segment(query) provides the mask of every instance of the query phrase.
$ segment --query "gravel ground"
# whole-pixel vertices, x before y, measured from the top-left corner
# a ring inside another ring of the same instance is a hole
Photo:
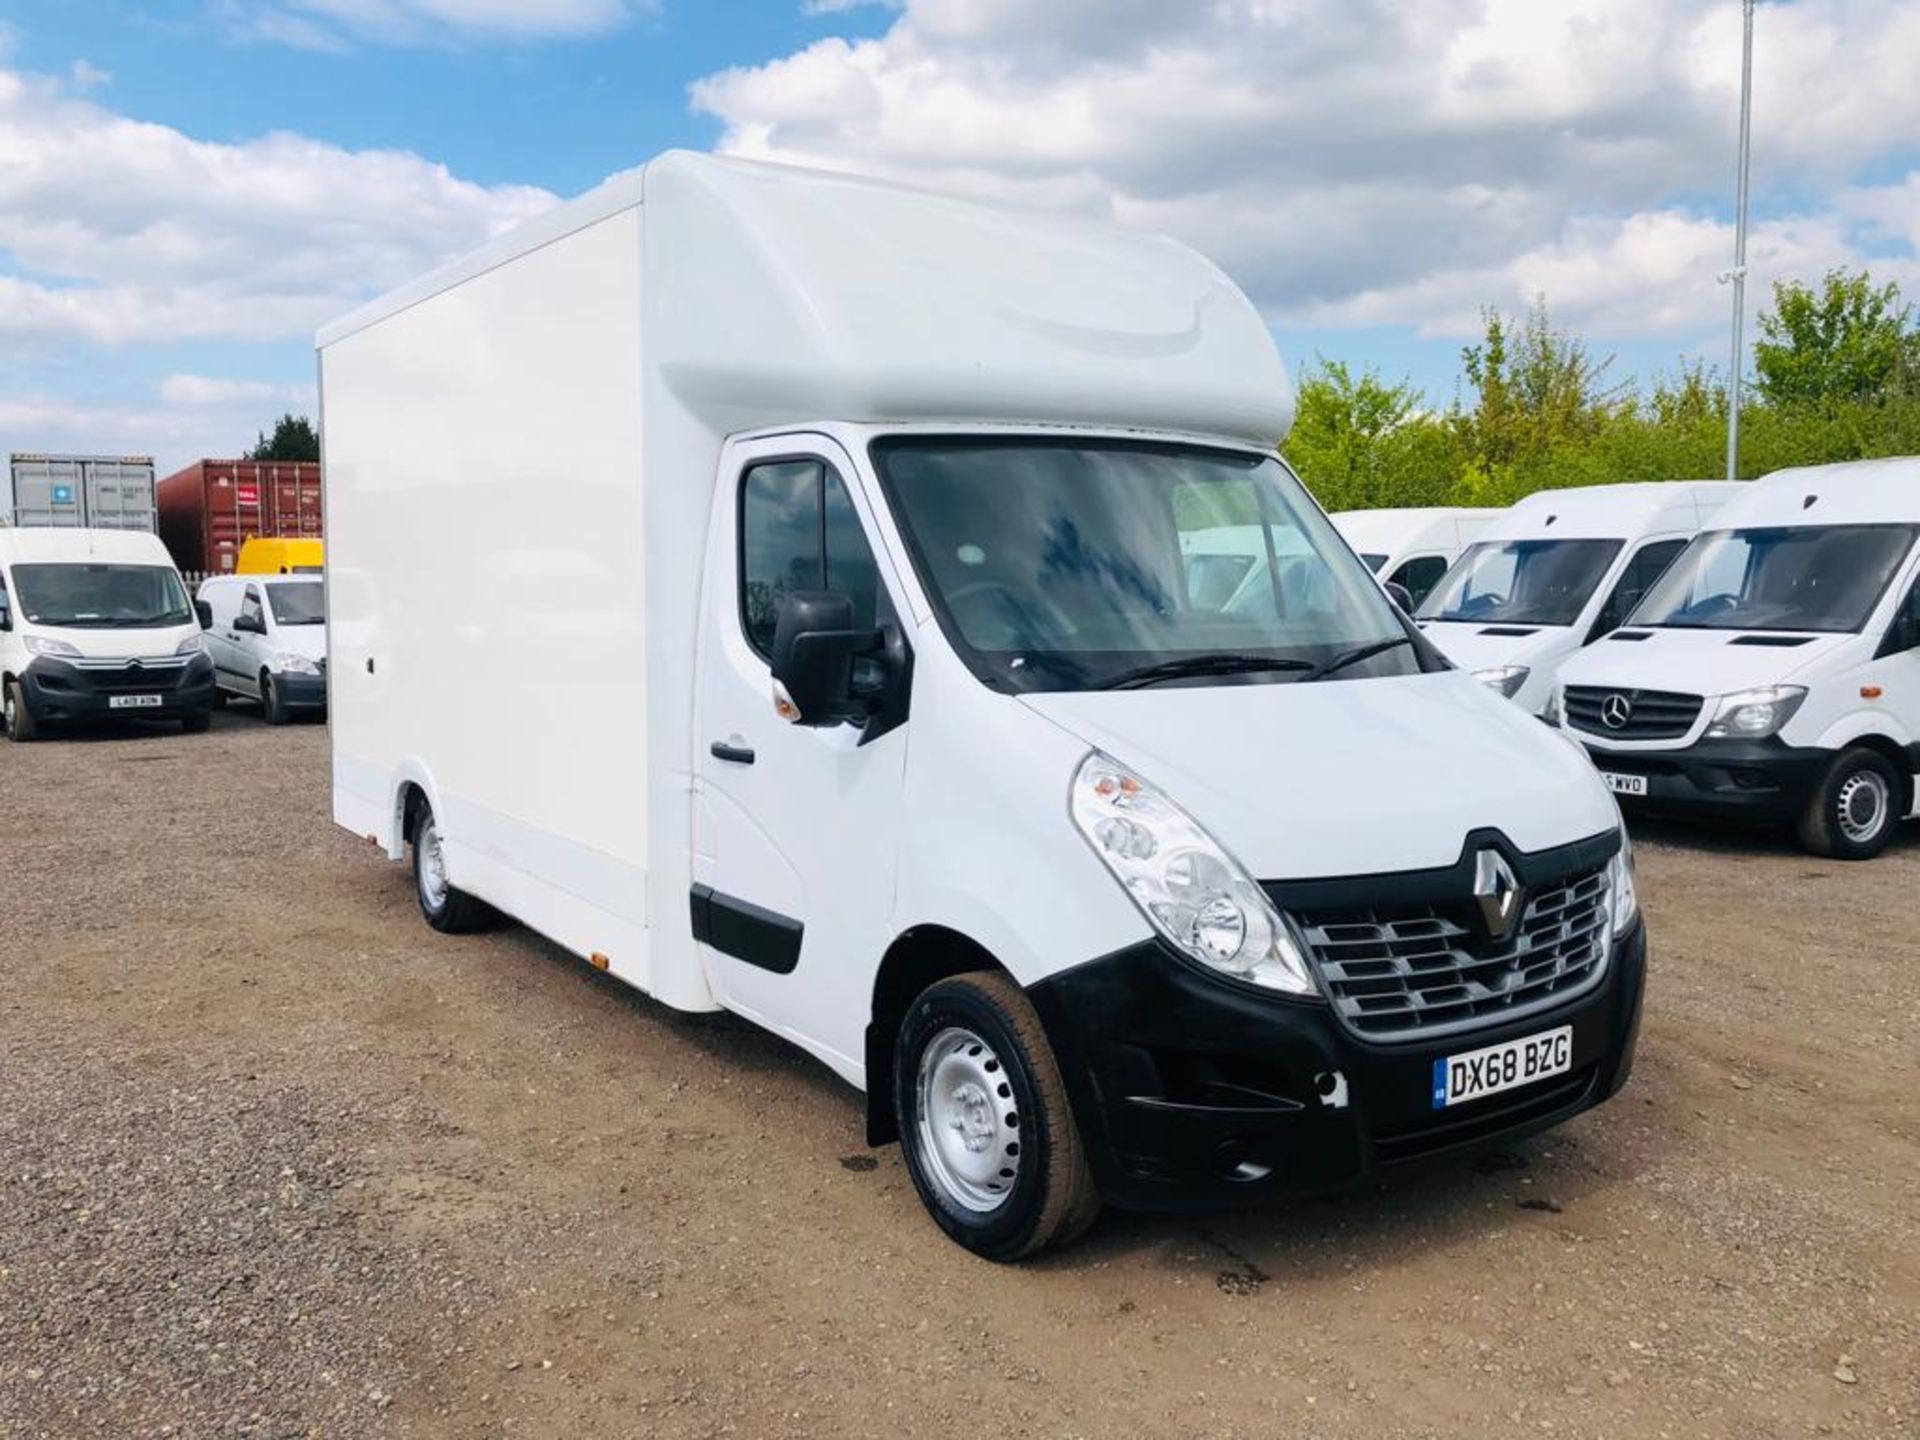
[[[420,924],[405,874],[327,823],[325,729],[269,729],[241,710],[198,738],[130,730],[0,752],[0,1436],[937,1436],[1438,1436],[1920,1436],[1920,833],[1871,866],[1814,860],[1771,838],[1646,828],[1639,855],[1656,956],[1638,1072],[1613,1104],[1492,1159],[1358,1198],[1195,1221],[1107,1216],[1078,1248],[1018,1269],[986,1266],[937,1237],[892,1150],[865,1152],[857,1099],[813,1062],[736,1021],[668,1013],[521,930],[449,940]]]

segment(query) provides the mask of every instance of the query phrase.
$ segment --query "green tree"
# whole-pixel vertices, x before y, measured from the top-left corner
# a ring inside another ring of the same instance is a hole
[[[1457,409],[1453,420],[1468,459],[1468,471],[1488,478],[1517,466],[1534,464],[1554,448],[1590,440],[1618,408],[1627,387],[1606,381],[1613,357],[1596,358],[1581,339],[1555,327],[1543,296],[1537,301],[1518,330],[1494,308],[1483,311],[1483,342],[1462,349],[1462,369],[1470,404]]]
[[[1298,387],[1296,420],[1283,451],[1323,505],[1337,509],[1444,503],[1452,480],[1451,442],[1443,424],[1425,409],[1424,397],[1407,382],[1389,383],[1370,370],[1355,375],[1347,363],[1320,361],[1302,374]]]
[[[1903,303],[1896,283],[1875,286],[1868,271],[1835,270],[1827,272],[1818,291],[1800,282],[1776,282],[1773,308],[1758,319],[1761,338],[1753,347],[1757,390],[1764,402],[1778,406],[1878,400],[1920,393],[1920,331],[1912,327],[1912,307]]]
[[[271,438],[262,433],[245,458],[253,460],[276,461],[318,461],[320,457],[320,443],[318,433],[306,417],[289,414],[285,414],[276,422]]]

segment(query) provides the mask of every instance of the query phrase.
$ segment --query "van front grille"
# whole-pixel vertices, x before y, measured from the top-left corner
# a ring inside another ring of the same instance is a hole
[[[1493,940],[1475,925],[1471,898],[1459,905],[1431,904],[1341,912],[1296,912],[1320,984],[1342,1022],[1360,1036],[1377,1039],[1424,1039],[1521,1017],[1559,1004],[1594,986],[1604,972],[1609,935],[1609,888],[1604,866],[1558,881],[1527,899],[1520,923],[1506,940]]]
[[[1600,736],[1630,740],[1678,739],[1689,733],[1703,706],[1702,696],[1652,690],[1614,689],[1602,687],[1568,686],[1565,692],[1566,719],[1569,726]]]

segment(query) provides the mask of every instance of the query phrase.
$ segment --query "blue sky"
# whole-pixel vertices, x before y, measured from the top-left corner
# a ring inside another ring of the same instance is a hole
[[[1729,0],[1308,0],[1282,8],[1246,0],[897,0],[154,0],[11,0],[0,37],[0,448],[147,450],[169,462],[240,446],[278,411],[310,404],[312,328],[335,313],[668,146],[706,147],[871,172],[1176,233],[1221,260],[1269,316],[1291,362],[1321,354],[1413,379],[1436,405],[1452,399],[1459,353],[1485,304],[1515,312],[1539,293],[1626,377],[1646,378],[1693,355],[1724,365],[1728,294],[1712,278],[1729,261],[1738,3]],[[1754,285],[1865,261],[1914,290],[1920,229],[1920,8],[1897,0],[1768,0],[1761,6]]]

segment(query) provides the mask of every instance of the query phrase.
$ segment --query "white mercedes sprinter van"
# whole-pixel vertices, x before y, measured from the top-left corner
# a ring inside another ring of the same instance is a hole
[[[1459,556],[1502,511],[1496,508],[1411,507],[1395,509],[1370,509],[1335,512],[1330,517],[1338,530],[1383,584],[1399,586],[1406,591],[1409,605],[1417,608]]]
[[[319,575],[296,573],[211,576],[200,585],[198,596],[211,613],[206,639],[216,678],[216,704],[223,705],[229,696],[256,701],[269,725],[283,725],[296,715],[326,709],[326,638],[323,582]]]
[[[1920,459],[1906,458],[1779,471],[1744,488],[1656,584],[1622,628],[1564,666],[1554,714],[1587,748],[1626,805],[1680,813],[1793,823],[1809,849],[1844,859],[1867,859],[1887,847],[1901,818],[1915,813],[1920,739]]]
[[[0,710],[7,736],[16,742],[37,739],[48,727],[95,718],[175,718],[191,733],[209,725],[213,675],[196,612],[173,561],[156,535],[137,531],[0,527]]]
[[[412,868],[426,922],[456,932],[504,911],[672,1007],[732,1010],[801,1046],[866,1094],[869,1140],[898,1140],[928,1211],[962,1245],[1004,1259],[1077,1234],[1101,1204],[1186,1207],[1328,1191],[1555,1124],[1612,1095],[1629,1072],[1638,1021],[1645,945],[1618,808],[1581,750],[1453,668],[1391,603],[1274,452],[1291,419],[1290,387],[1261,316],[1215,267],[1175,242],[775,166],[672,153],[322,331],[334,816]],[[505,654],[557,703],[500,706]],[[1230,585],[1187,558],[1253,551],[1255,564]]]
[[[1545,713],[1559,667],[1570,656],[1615,629],[1717,509],[1742,487],[1736,482],[1624,483],[1548,491],[1525,497],[1487,527],[1416,611],[1423,629],[1454,662],[1534,715]]]

